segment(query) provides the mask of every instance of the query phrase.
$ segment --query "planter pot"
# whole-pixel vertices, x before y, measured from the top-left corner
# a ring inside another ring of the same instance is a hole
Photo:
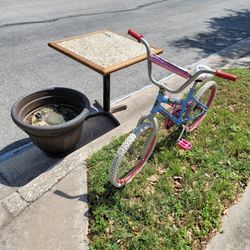
[[[34,143],[36,145],[42,150],[50,154],[65,154],[71,152],[79,140],[82,132],[83,123],[89,113],[90,104],[86,96],[75,90],[67,88],[56,87],[54,88],[42,90],[26,96],[18,100],[12,107],[11,112],[11,116],[16,125],[28,134]],[[74,118],[63,123],[49,126],[42,126],[34,125],[27,121],[27,118],[39,108],[51,106],[52,105],[64,105],[75,110],[75,116]]]

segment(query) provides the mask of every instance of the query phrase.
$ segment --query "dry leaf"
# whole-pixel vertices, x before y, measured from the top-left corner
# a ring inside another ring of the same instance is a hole
[[[157,224],[162,225],[164,224],[161,220],[157,220]]]
[[[180,189],[181,187],[181,183],[177,181],[175,181],[174,184],[175,189]]]
[[[198,166],[194,165],[192,167],[191,165],[191,170],[195,173],[197,171],[197,167]]]
[[[243,193],[239,193],[241,194],[238,194],[236,198],[236,202],[239,202],[243,196]]]
[[[246,186],[246,183],[240,182],[240,186],[243,188],[247,187]]]
[[[228,106],[229,110],[234,113],[235,111],[233,107],[234,106],[229,105],[231,106]]]
[[[159,168],[155,171],[157,171],[157,173],[161,175],[165,173],[166,171],[166,170],[162,168]]]
[[[205,190],[205,192],[209,191],[210,186],[208,182],[205,184],[204,192]]]
[[[139,229],[137,227],[133,226],[132,229],[132,230],[134,233],[134,234],[138,236],[142,234],[141,233]]]
[[[152,186],[147,186],[144,190],[144,191],[146,194],[150,194],[150,195],[154,194],[155,190],[153,186],[151,185]]]
[[[225,209],[222,214],[226,216],[228,216],[228,209]]]
[[[172,178],[176,181],[181,182],[183,179],[183,177],[179,176],[175,176]]]
[[[123,239],[119,239],[115,242],[120,245],[121,245],[125,243],[125,240]],[[122,245],[120,249],[125,250],[126,250],[128,249],[123,246]]]
[[[159,178],[159,176],[155,175],[151,175],[148,179],[149,182],[153,183],[157,182],[157,181]]]
[[[168,215],[168,220],[170,224],[174,224],[175,222],[174,218],[170,215]]]
[[[109,224],[112,225],[114,224],[114,220],[109,220]]]
[[[187,236],[190,241],[192,240],[192,231],[187,231]]]
[[[132,197],[129,201],[130,205],[137,204],[141,203],[141,197],[139,196],[134,196],[136,197]]]

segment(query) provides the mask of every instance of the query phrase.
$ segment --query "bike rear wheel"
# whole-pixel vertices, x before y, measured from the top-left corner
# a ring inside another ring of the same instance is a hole
[[[157,121],[155,117],[151,120],[145,120],[135,128],[120,147],[117,152],[112,163],[111,167],[109,171],[109,179],[112,184],[117,187],[121,187],[130,182],[141,170],[145,164],[152,153],[156,144],[157,138]]]
[[[196,99],[201,103],[207,107],[207,111],[190,122],[191,123],[186,124],[186,127],[189,132],[190,132],[196,128],[201,122],[205,117],[208,110],[212,104],[213,101],[216,95],[217,90],[217,86],[216,82],[212,81],[210,81],[206,83],[200,88],[195,96],[195,100]],[[189,107],[188,116],[191,117],[193,117],[198,114],[201,113],[202,109],[202,108],[199,104],[192,102],[188,105]]]

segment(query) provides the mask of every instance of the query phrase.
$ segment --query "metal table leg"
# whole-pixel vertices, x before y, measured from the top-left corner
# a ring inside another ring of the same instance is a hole
[[[110,75],[108,74],[109,75],[104,75],[103,78],[103,109],[104,111],[109,112],[110,110]]]
[[[115,107],[111,108],[110,105],[110,75],[108,74],[103,76],[103,109],[104,111],[113,113],[121,111],[126,109],[128,107],[125,105],[116,105]]]

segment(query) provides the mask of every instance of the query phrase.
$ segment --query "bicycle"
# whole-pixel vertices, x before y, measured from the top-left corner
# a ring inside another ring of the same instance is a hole
[[[189,150],[193,144],[182,138],[184,132],[191,132],[199,125],[204,118],[216,95],[217,89],[217,84],[213,81],[204,82],[215,75],[226,79],[235,81],[237,77],[219,70],[215,70],[203,65],[199,65],[193,74],[182,68],[158,56],[151,53],[151,49],[145,38],[131,29],[129,29],[128,34],[135,38],[139,42],[145,45],[147,56],[147,60],[148,76],[152,83],[159,87],[159,91],[154,104],[149,114],[143,117],[139,120],[136,128],[132,131],[124,142],[117,151],[109,171],[109,179],[112,185],[116,187],[121,187],[130,182],[141,170],[154,150],[157,141],[158,125],[156,114],[160,113],[165,118],[164,122],[164,126],[168,129],[174,125],[178,127],[183,127],[177,140],[178,146],[185,150]],[[182,85],[176,89],[172,89],[166,86],[161,82],[154,79],[152,75],[152,63],[164,68],[186,79]],[[176,94],[181,92],[191,84],[193,84],[184,99],[180,99],[165,95],[165,91],[171,94]],[[164,108],[162,104],[167,104],[171,110]],[[197,90],[197,85],[202,86]]]

